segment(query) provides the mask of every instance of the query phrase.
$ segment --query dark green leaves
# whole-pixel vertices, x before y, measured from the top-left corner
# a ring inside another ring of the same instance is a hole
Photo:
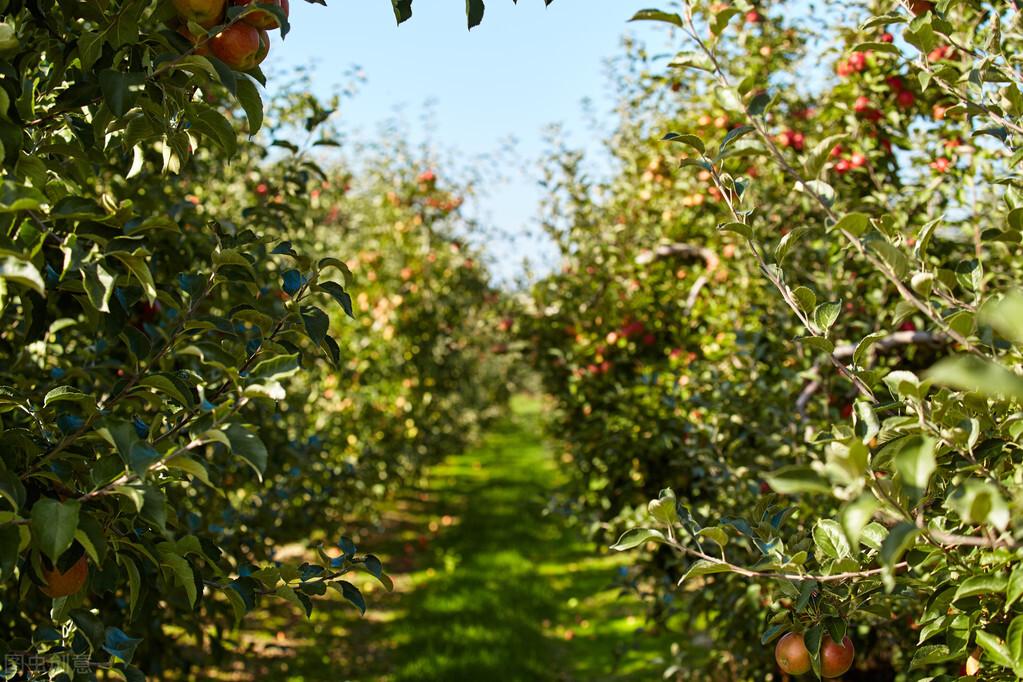
[[[485,6],[483,0],[466,0],[466,12],[469,30],[478,25],[482,22],[485,10]]]
[[[256,134],[262,126],[264,117],[264,105],[256,84],[246,77],[240,77],[237,82],[237,89],[236,96],[246,114],[248,125],[248,132],[250,136]]]
[[[8,255],[0,255],[0,279],[23,286],[34,291],[39,294],[45,296],[45,284],[37,268],[30,262]]]
[[[347,293],[341,285],[335,282],[329,281],[318,283],[318,287],[332,296],[337,303],[340,304],[346,315],[354,319],[354,313],[351,296]]]
[[[619,551],[623,551],[634,548],[649,542],[663,542],[667,539],[659,530],[644,528],[635,528],[625,532],[611,548]]]
[[[412,0],[391,0],[396,20],[399,25],[412,17]]]
[[[296,353],[288,355],[281,355],[265,359],[256,364],[250,374],[251,379],[263,381],[274,381],[291,376],[297,372],[300,366],[299,361],[299,355]]]
[[[132,86],[141,85],[144,81],[144,75],[140,73],[127,73],[107,69],[100,72],[99,77],[99,82],[104,101],[114,115],[119,116],[126,114],[133,105],[134,98],[131,90]]]
[[[936,384],[976,393],[989,397],[1006,397],[1023,401],[1023,378],[1003,366],[992,361],[966,355],[942,359],[924,375]]]
[[[72,544],[78,525],[80,503],[75,500],[60,501],[50,498],[42,498],[34,504],[31,511],[31,531],[34,545],[54,563]]]
[[[257,435],[251,429],[239,424],[233,424],[224,430],[231,444],[232,453],[240,458],[252,467],[261,480],[268,462],[268,453],[266,447]]]
[[[681,27],[684,25],[682,19],[678,14],[652,9],[648,9],[637,12],[629,21],[653,21],[657,22],[668,23],[677,27]]]
[[[142,640],[137,638],[130,637],[121,630],[115,627],[108,627],[106,630],[106,636],[103,646],[103,650],[118,659],[125,662],[130,662],[134,655],[135,650]]]
[[[690,146],[698,152],[702,154],[704,151],[704,143],[698,136],[690,134],[669,133],[664,136],[663,141],[678,142]]]
[[[774,491],[783,494],[816,493],[829,493],[832,489],[831,483],[821,476],[812,468],[805,466],[792,465],[780,469],[766,476],[766,481]]]

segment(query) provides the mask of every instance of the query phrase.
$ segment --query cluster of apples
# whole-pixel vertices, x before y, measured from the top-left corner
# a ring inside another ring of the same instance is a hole
[[[224,22],[228,6],[246,6],[254,3],[257,7],[266,5],[278,7],[287,18],[289,10],[289,0],[171,0],[182,24],[178,31],[196,46],[196,54],[205,55],[211,53],[233,69],[247,72],[262,63],[269,53],[270,45],[269,31],[280,28],[279,18],[272,12],[262,9],[256,9],[245,14],[237,21],[233,21],[217,34],[207,40],[196,36],[189,28],[189,24],[195,24],[207,29],[220,25]]]

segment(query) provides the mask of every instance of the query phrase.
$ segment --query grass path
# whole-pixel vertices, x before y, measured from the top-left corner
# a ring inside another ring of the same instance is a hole
[[[257,643],[264,657],[273,650],[278,654],[239,679],[297,682],[327,680],[392,681],[587,681],[656,679],[661,668],[650,659],[667,651],[667,642],[640,634],[642,623],[628,613],[642,613],[633,600],[620,599],[611,584],[624,558],[598,553],[564,517],[544,513],[561,475],[553,458],[540,439],[539,403],[522,399],[515,402],[514,416],[493,430],[478,449],[447,459],[429,473],[425,490],[411,491],[388,511],[380,538],[365,537],[365,545],[380,553],[397,586],[393,595],[376,590],[367,595],[371,611],[361,620],[336,600],[320,601],[311,621],[296,620],[282,626],[275,641]]]

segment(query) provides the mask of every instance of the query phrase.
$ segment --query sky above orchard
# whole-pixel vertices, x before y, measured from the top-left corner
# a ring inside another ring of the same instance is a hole
[[[481,217],[504,233],[519,237],[514,241],[496,238],[490,250],[498,276],[508,279],[521,271],[522,257],[527,256],[541,268],[552,266],[551,250],[536,233],[538,160],[545,149],[545,128],[559,122],[569,143],[598,151],[601,142],[592,132],[582,101],[590,97],[599,116],[611,108],[606,59],[621,53],[621,38],[626,32],[643,37],[656,35],[650,27],[626,23],[637,10],[658,4],[649,0],[557,0],[546,9],[542,0],[490,0],[484,24],[468,32],[461,0],[416,0],[413,19],[397,28],[388,0],[327,0],[327,7],[291,0],[291,34],[273,49],[273,71],[301,66],[313,68],[315,93],[326,96],[350,81],[352,68],[358,66],[367,80],[342,111],[343,126],[348,133],[374,133],[381,122],[398,117],[404,121],[402,128],[416,142],[426,140],[464,167],[481,155],[493,154],[514,137],[516,154],[500,154],[507,179],[478,200]]]

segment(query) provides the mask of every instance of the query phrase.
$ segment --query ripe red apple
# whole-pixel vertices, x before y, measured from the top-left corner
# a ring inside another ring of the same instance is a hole
[[[186,22],[190,21],[199,24],[205,28],[209,28],[220,23],[224,16],[226,0],[172,0],[174,7],[180,18]]]
[[[909,5],[912,12],[916,15],[920,15],[930,11],[933,9],[934,5],[930,0],[909,0]]]
[[[835,643],[829,635],[825,635],[821,647],[821,676],[827,678],[834,678],[843,675],[851,668],[855,654],[855,649],[851,640],[847,635],[840,644]]]
[[[265,58],[269,51],[269,36],[265,30],[259,29],[244,23],[235,23],[228,27],[210,41],[210,47],[213,54],[233,69],[241,71],[248,71],[259,65]]]
[[[904,90],[899,92],[896,98],[897,103],[900,108],[907,109],[913,106],[915,102],[915,96],[913,92],[909,90]]]
[[[268,30],[279,29],[280,25],[276,16],[269,12],[263,10],[259,10],[245,16],[242,20],[246,23],[257,28]],[[289,0],[233,0],[234,6],[245,6],[253,3],[257,4],[268,4],[278,6],[283,10],[285,17],[289,17]]]

